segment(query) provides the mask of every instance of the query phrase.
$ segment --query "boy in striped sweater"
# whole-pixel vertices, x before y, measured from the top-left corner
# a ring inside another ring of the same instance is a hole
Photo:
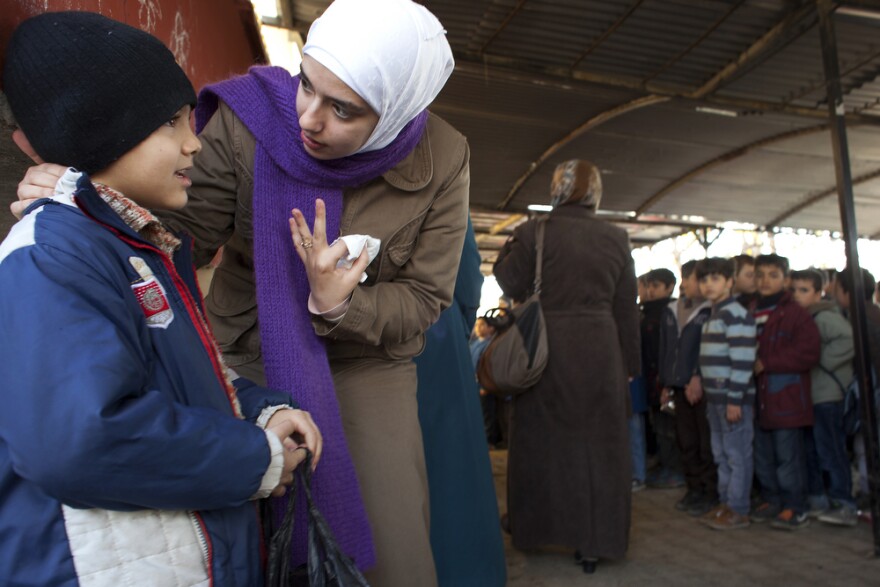
[[[733,286],[734,265],[732,261],[719,258],[711,258],[698,262],[696,269],[701,295],[712,303],[711,315],[703,328],[700,349],[700,368],[704,390],[708,402],[707,411],[713,456],[717,466],[719,506],[707,514],[704,520],[712,529],[723,530],[749,527],[749,497],[752,484],[753,466],[752,446],[754,433],[754,389],[752,377],[756,351],[756,330],[754,320],[744,307],[730,294]]]

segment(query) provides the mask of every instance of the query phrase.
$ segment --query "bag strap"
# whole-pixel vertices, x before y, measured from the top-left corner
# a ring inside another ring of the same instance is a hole
[[[545,224],[547,219],[547,216],[537,218],[536,235],[536,262],[534,286],[534,294],[539,296],[541,291],[542,281],[542,267],[544,243]]]
[[[820,364],[818,364],[818,367],[835,381],[840,388],[845,397],[847,393],[847,389],[841,382],[837,376],[830,370],[826,368]]]

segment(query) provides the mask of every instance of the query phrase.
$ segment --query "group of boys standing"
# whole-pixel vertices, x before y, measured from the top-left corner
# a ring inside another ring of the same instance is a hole
[[[743,254],[732,259],[710,258],[683,264],[680,299],[673,299],[676,277],[667,269],[655,269],[640,277],[641,326],[644,381],[633,383],[635,401],[639,382],[648,395],[643,410],[635,409],[630,426],[633,450],[633,489],[687,486],[686,493],[674,506],[717,530],[738,529],[765,522],[778,529],[793,530],[809,525],[810,516],[830,524],[853,526],[858,522],[844,423],[844,397],[853,375],[853,332],[845,314],[850,307],[849,276],[839,277],[826,294],[826,274],[816,269],[790,272],[788,259],[773,253],[754,258]],[[869,341],[873,363],[880,364],[880,308],[868,302]],[[649,412],[647,440],[657,449],[658,468],[648,477],[645,470],[645,413]],[[874,291],[874,277],[862,270],[868,294]],[[759,498],[751,499],[755,487]]]

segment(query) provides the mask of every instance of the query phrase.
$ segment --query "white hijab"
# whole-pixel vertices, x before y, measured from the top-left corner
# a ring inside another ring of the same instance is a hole
[[[303,52],[324,66],[366,101],[379,116],[379,121],[371,136],[358,152],[374,151],[383,148],[392,142],[406,125],[435,99],[453,71],[454,60],[442,26],[435,16],[424,7],[410,0],[335,0],[311,26]]]

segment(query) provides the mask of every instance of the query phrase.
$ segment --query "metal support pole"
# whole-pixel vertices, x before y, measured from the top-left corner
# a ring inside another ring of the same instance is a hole
[[[873,392],[874,387],[870,370],[870,355],[868,345],[865,292],[859,262],[857,245],[858,237],[854,209],[853,189],[844,116],[844,106],[840,83],[837,48],[832,11],[834,7],[832,0],[817,0],[830,121],[840,211],[845,248],[852,281],[849,285],[850,297],[849,315],[852,323],[855,348],[855,367],[860,390],[861,428],[865,443],[871,506],[875,556],[880,556],[880,446]]]

